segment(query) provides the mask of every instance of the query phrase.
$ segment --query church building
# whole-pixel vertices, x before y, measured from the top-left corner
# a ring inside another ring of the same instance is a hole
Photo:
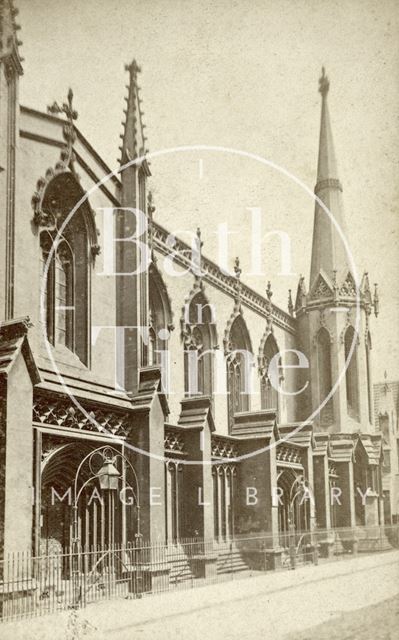
[[[381,431],[375,427],[372,373],[372,315],[378,316],[378,293],[370,287],[367,273],[357,279],[340,233],[346,237],[342,185],[337,168],[328,104],[329,82],[324,70],[320,79],[321,116],[312,248],[308,277],[302,277],[286,311],[272,302],[272,283],[263,294],[244,284],[238,258],[231,276],[205,256],[200,230],[193,228],[194,244],[172,237],[162,223],[162,208],[153,201],[148,184],[151,175],[138,80],[140,69],[135,60],[126,67],[127,91],[119,173],[112,172],[80,130],[71,89],[63,104],[53,103],[46,113],[19,103],[19,86],[24,74],[13,1],[0,0],[0,554],[30,550],[36,555],[78,546],[87,547],[127,544],[138,539],[178,544],[183,539],[236,542],[245,537],[265,535],[268,567],[277,567],[285,554],[290,527],[299,532],[318,532],[319,553],[330,554],[331,532],[345,528],[353,533],[345,541],[353,551],[360,548],[362,527],[384,523]],[[298,353],[303,354],[308,366],[298,366]],[[187,272],[185,277],[174,277],[173,272]]]

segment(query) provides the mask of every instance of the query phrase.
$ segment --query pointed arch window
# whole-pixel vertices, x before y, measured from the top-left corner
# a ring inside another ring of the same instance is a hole
[[[40,209],[36,213],[36,223],[47,228],[41,230],[40,237],[41,263],[41,302],[45,303],[40,315],[46,326],[45,330],[48,341],[55,346],[65,347],[76,354],[84,365],[89,365],[89,357],[90,257],[98,253],[97,236],[93,215],[87,202],[76,208],[77,202],[82,198],[83,192],[74,175],[68,170],[51,178],[40,200]]]
[[[253,356],[251,343],[248,331],[244,320],[240,314],[235,319],[230,329],[229,336],[228,347],[226,356],[228,396],[228,413],[230,426],[233,426],[234,416],[235,413],[240,412],[249,411],[250,405],[250,373],[253,362]]]
[[[261,372],[261,405],[262,409],[274,409],[278,414],[278,392],[270,379],[269,370],[270,364],[273,359],[279,352],[277,344],[273,334],[270,333],[266,340],[261,357],[261,364],[260,368]]]
[[[345,333],[344,341],[345,351],[346,373],[345,372],[346,384],[347,410],[349,415],[359,421],[359,400],[358,377],[357,346],[357,336],[352,326],[349,326]],[[350,357],[351,349],[353,348],[352,354]]]
[[[60,344],[74,351],[75,314],[74,295],[74,257],[69,243],[64,239],[57,243],[51,252],[52,238],[47,232],[42,232],[41,237],[42,282],[44,289],[43,293],[44,313],[48,339],[53,345]]]
[[[62,344],[73,350],[74,346],[74,284],[73,282],[74,274],[73,253],[67,241],[63,240],[57,247],[55,254],[55,276],[54,280],[55,294],[55,339],[57,343]]]
[[[191,299],[188,311],[188,318],[184,318],[183,325],[185,395],[189,397],[196,395],[212,396],[213,388],[213,350],[216,346],[217,338],[212,308],[202,291]]]
[[[149,332],[148,336],[149,342],[145,351],[144,361],[147,365],[160,367],[164,392],[167,392],[168,386],[168,371],[163,354],[168,348],[168,341],[170,333],[173,329],[173,318],[170,301],[167,290],[161,275],[154,263],[149,266],[148,279],[149,301]]]
[[[329,333],[323,326],[320,330],[317,336],[317,370],[318,392],[318,400],[319,406],[322,404],[331,391],[332,387],[331,354],[331,342]],[[332,424],[334,419],[333,404],[332,397],[322,408],[320,412],[320,422],[322,426],[328,426]]]

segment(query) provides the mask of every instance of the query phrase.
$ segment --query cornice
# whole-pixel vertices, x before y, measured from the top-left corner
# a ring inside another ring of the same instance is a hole
[[[224,273],[218,265],[209,259],[202,256],[202,262],[201,266],[203,273],[203,280],[222,291],[235,300],[237,294],[236,287],[236,277]],[[265,298],[243,283],[241,285],[241,303],[262,317],[266,319],[270,318],[270,301]],[[271,306],[273,323],[291,334],[295,335],[297,331],[295,319],[278,307],[272,304]],[[170,233],[160,225],[152,221],[152,235],[155,248],[164,255],[170,255],[171,251],[170,244],[166,243]],[[191,264],[191,247],[177,237],[173,249],[175,262],[184,268],[189,268]]]

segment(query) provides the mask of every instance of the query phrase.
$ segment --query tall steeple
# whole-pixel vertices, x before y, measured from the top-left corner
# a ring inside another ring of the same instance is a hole
[[[295,315],[298,321],[298,332],[301,350],[308,358],[310,369],[307,391],[299,401],[303,420],[314,412],[314,421],[317,429],[333,433],[362,431],[367,432],[371,429],[372,415],[372,401],[370,316],[373,308],[378,314],[378,294],[373,298],[366,273],[358,287],[355,282],[345,245],[346,235],[342,203],[342,187],[339,180],[327,101],[330,83],[323,68],[318,88],[322,98],[317,180],[314,192],[318,199],[315,204],[312,256],[309,290],[306,290],[305,280],[302,276],[299,281],[295,305]],[[346,379],[337,384],[342,371]],[[343,235],[344,241],[334,223],[338,225]],[[322,204],[328,209],[329,213],[324,210]]]
[[[319,80],[319,91],[322,97],[321,116],[317,178],[315,193],[328,209],[342,232],[346,236],[342,202],[342,186],[339,180],[332,133],[328,105],[329,81],[323,66],[321,76]],[[332,285],[336,275],[338,282],[344,281],[349,271],[349,261],[345,247],[339,232],[327,212],[316,202],[315,207],[311,267],[309,287],[311,291],[320,274],[326,280],[328,285]]]

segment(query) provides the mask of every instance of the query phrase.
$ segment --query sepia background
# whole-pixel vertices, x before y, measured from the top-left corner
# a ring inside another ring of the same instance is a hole
[[[348,236],[359,274],[368,267],[371,281],[380,283],[381,314],[374,324],[374,380],[399,378],[399,258],[398,127],[399,6],[395,1],[343,0],[278,0],[198,1],[180,0],[18,0],[21,16],[25,76],[21,83],[21,104],[40,109],[65,98],[69,85],[74,89],[79,129],[113,169],[117,168],[118,148],[127,76],[123,65],[135,58],[142,67],[141,84],[149,149],[153,152],[172,147],[198,144],[229,147],[259,155],[283,167],[313,189],[315,183],[321,100],[316,87],[321,68],[324,64],[331,82],[329,100],[340,178],[343,185]],[[219,152],[197,151],[158,157],[151,162],[156,221],[174,231],[201,227],[205,254],[217,260],[216,224],[227,221],[231,230],[231,265],[236,254],[241,256],[244,282],[262,291],[271,279],[275,302],[286,309],[288,287],[295,292],[300,272],[309,277],[313,207],[312,198],[291,181],[255,161]],[[288,232],[292,242],[292,276],[280,276],[278,243],[268,240],[264,252],[264,276],[249,276],[251,234],[248,207],[262,207],[264,232],[279,229]]]

